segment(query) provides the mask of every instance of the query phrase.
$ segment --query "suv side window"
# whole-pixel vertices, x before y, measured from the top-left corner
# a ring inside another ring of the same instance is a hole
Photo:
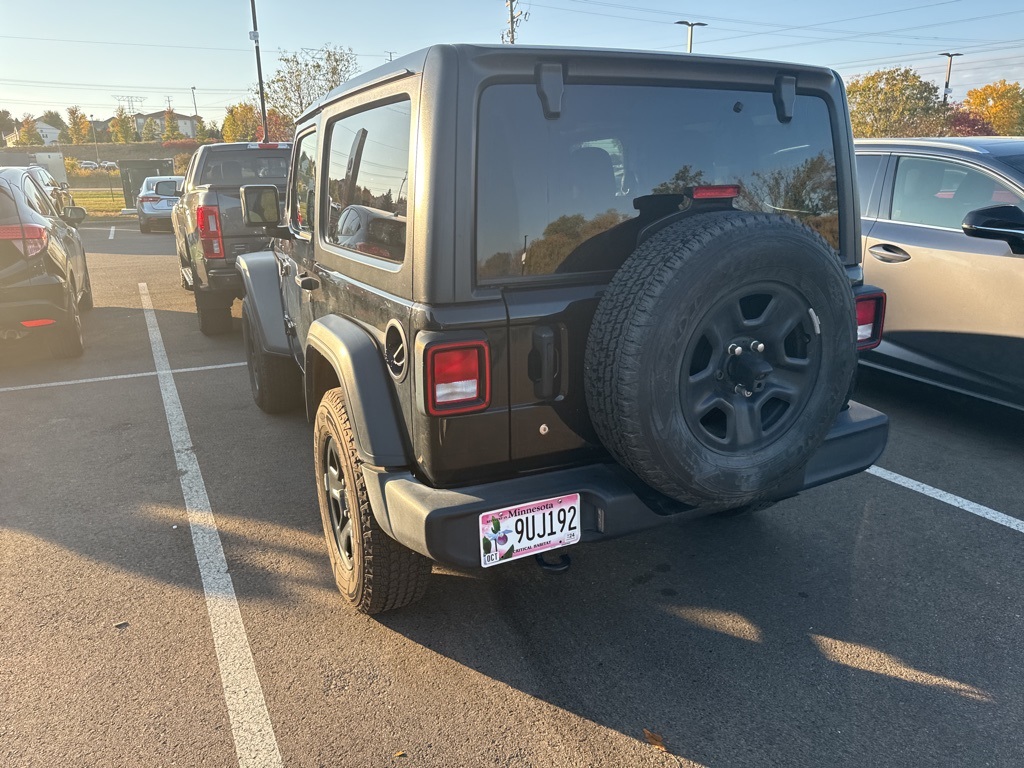
[[[401,261],[405,258],[406,240],[406,214],[409,186],[411,107],[408,99],[369,109],[337,120],[330,126],[328,179],[329,211],[323,234],[328,244],[393,261]]]
[[[891,215],[893,221],[932,226],[960,230],[965,215],[973,210],[998,204],[1021,205],[1022,199],[1008,187],[986,173],[963,164],[943,160],[914,157],[900,157],[897,168]]]
[[[27,201],[30,206],[40,214],[54,219],[57,215],[48,197],[37,185],[30,175],[26,175],[25,180],[24,189]]]
[[[318,135],[314,132],[300,138],[295,156],[295,165],[292,180],[290,220],[294,228],[303,233],[312,233],[316,211],[317,155]]]
[[[878,170],[881,165],[884,155],[856,155],[857,179],[859,196],[860,210],[862,216],[867,215],[870,198]]]

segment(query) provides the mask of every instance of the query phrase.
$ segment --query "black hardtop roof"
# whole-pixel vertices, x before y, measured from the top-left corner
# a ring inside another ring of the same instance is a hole
[[[431,51],[436,48],[447,47],[470,59],[496,56],[520,58],[528,60],[548,60],[561,56],[579,59],[599,58],[603,61],[639,62],[644,61],[654,64],[670,62],[698,62],[710,65],[752,67],[762,66],[782,70],[790,74],[812,73],[840,78],[831,68],[777,61],[720,56],[658,52],[642,50],[571,47],[457,43],[431,46],[402,56],[359,75],[341,84],[311,106],[296,119],[296,124],[301,124],[317,113],[325,106],[347,94],[380,80],[421,72]]]

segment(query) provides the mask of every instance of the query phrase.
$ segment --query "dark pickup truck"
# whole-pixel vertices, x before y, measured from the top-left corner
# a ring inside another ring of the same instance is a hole
[[[397,608],[421,596],[433,561],[475,568],[499,567],[524,557],[541,557],[544,567],[565,567],[565,548],[700,515],[755,510],[871,466],[887,443],[886,415],[850,400],[858,350],[878,345],[885,295],[863,282],[852,135],[842,80],[829,69],[748,60],[605,50],[440,45],[396,60],[342,86],[298,119],[284,213],[269,250],[236,260],[244,285],[242,328],[254,401],[268,413],[304,405],[314,428],[314,480],[335,580],[345,599],[367,614]],[[256,184],[243,187],[243,218],[263,231],[278,188]]]
[[[186,172],[180,199],[173,209],[172,222],[180,265],[182,287],[194,292],[200,329],[206,335],[225,333],[231,330],[231,304],[242,295],[242,283],[233,265],[238,255],[267,248],[270,237],[264,232],[242,223],[239,190],[243,184],[272,184],[284,191],[291,143],[240,143],[202,145],[192,157]]]

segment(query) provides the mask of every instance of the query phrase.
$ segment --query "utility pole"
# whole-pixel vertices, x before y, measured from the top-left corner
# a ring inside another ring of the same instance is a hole
[[[518,10],[519,0],[506,0],[505,4],[509,11],[508,29],[502,33],[501,39],[503,43],[516,44],[516,32],[519,25],[529,17],[529,13]]]
[[[263,142],[269,141],[268,124],[264,85],[262,73],[258,27],[255,0],[250,0],[253,25],[253,29],[249,35],[250,39],[254,42],[257,66],[258,82],[263,131]]]
[[[193,123],[193,134],[192,138],[197,139],[198,129],[198,121],[199,119],[195,93],[196,89],[195,86],[191,86],[191,90],[194,109],[192,125]]]
[[[956,53],[944,52],[937,55],[948,57],[947,58],[947,67],[943,92],[942,104],[946,106],[948,97],[951,93],[950,84],[952,61],[953,57],[962,56],[962,53]]]
[[[684,20],[674,22],[678,25],[685,25],[688,27],[687,42],[687,53],[692,53],[693,45],[693,31],[694,27],[699,27],[708,26],[708,24],[701,22],[692,22]]]

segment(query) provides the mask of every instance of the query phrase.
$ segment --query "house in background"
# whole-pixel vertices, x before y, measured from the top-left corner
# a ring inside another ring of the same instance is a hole
[[[35,125],[43,141],[44,145],[56,144],[61,130],[41,121],[36,120]],[[14,131],[3,136],[4,141],[7,146],[13,146],[17,141],[20,128],[20,123]]]
[[[145,123],[148,119],[152,119],[156,122],[161,136],[165,129],[165,112],[162,110],[146,114],[136,113],[134,117],[137,132],[141,137]],[[178,122],[179,131],[187,138],[195,138],[197,116],[191,116],[180,114],[175,111],[174,115]]]

